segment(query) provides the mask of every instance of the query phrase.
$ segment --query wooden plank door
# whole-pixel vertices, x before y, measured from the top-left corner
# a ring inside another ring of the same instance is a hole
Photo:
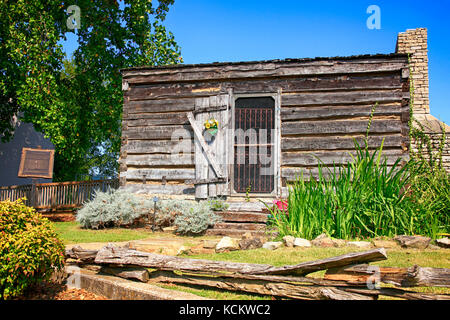
[[[197,98],[195,102],[195,108],[194,113],[187,114],[194,131],[195,159],[195,190],[196,198],[201,199],[205,199],[220,196],[228,195],[229,191],[227,161],[229,152],[228,143],[228,138],[229,132],[228,128],[229,112],[229,95],[218,95],[209,97]],[[218,131],[214,138],[209,141],[206,138],[204,125],[205,121],[211,119],[215,119],[219,121]]]

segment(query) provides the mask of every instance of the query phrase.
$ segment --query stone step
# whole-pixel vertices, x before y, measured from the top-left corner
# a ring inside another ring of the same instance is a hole
[[[215,229],[209,229],[206,231],[206,235],[226,236],[237,237],[242,237],[244,234],[249,233],[253,236],[264,236],[266,235],[265,231],[259,230],[251,230],[231,229],[217,229],[213,228]]]
[[[221,216],[223,221],[226,222],[248,222],[263,223],[267,222],[267,220],[268,214],[253,212],[242,212],[226,211],[224,212],[217,212],[218,215]]]
[[[264,230],[266,229],[266,225],[261,223],[226,223],[222,222],[214,225],[214,229],[229,229],[248,230]]]
[[[229,201],[231,202],[227,202],[229,206],[228,209],[230,211],[236,211],[243,212],[241,211],[252,212],[261,212],[266,209],[266,206],[262,203],[258,201],[256,202],[233,202]]]

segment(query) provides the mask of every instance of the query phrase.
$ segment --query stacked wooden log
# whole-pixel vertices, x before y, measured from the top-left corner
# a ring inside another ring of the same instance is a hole
[[[450,269],[424,268],[417,266],[409,268],[387,268],[368,265],[368,263],[388,259],[384,248],[352,253],[315,261],[277,267],[265,264],[256,264],[184,258],[137,251],[109,244],[98,251],[75,247],[65,252],[69,262],[81,265],[98,265],[99,272],[144,282],[183,284],[268,295],[284,298],[308,300],[376,300],[381,295],[413,300],[450,300],[450,294],[434,294],[409,291],[399,288],[422,286],[450,287]],[[306,275],[321,270],[327,270],[323,278],[306,277]],[[380,283],[390,284],[390,287],[380,286]]]

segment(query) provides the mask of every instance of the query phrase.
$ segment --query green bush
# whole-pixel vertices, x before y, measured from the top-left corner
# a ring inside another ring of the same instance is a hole
[[[0,202],[0,299],[8,299],[21,294],[31,285],[39,282],[48,279],[54,270],[62,269],[64,262],[64,246],[53,229],[51,223],[32,208],[25,205],[21,199],[14,202],[8,200]]]
[[[149,200],[129,192],[121,190],[111,190],[111,189],[106,192],[97,191],[93,199],[85,203],[82,208],[78,211],[76,219],[82,227],[95,229],[111,227],[128,226],[132,224],[138,219],[148,214],[153,208],[153,202]]]
[[[206,201],[200,202],[187,202],[183,206],[183,210],[176,216],[174,220],[174,224],[177,228],[177,232],[184,234],[199,234],[207,230],[209,226],[213,226],[217,222],[221,221],[221,218],[213,212],[211,208],[210,203]]]
[[[407,209],[414,213],[416,227],[422,234],[426,234],[436,239],[440,234],[446,234],[450,233],[450,175],[442,167],[436,166],[430,166],[429,162],[413,158],[411,161],[410,177],[407,192],[410,201],[406,204],[410,207]]]

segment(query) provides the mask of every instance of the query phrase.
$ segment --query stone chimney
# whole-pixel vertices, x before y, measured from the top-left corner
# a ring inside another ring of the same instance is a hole
[[[428,59],[427,34],[427,28],[418,28],[416,29],[408,29],[407,31],[398,34],[396,50],[397,53],[405,53],[410,54],[411,77],[414,90],[414,99],[413,112],[415,115],[424,114],[430,114],[429,97]]]
[[[445,129],[445,144],[442,153],[442,164],[444,169],[450,173],[450,126],[440,121],[430,114],[429,91],[428,61],[427,34],[427,29],[422,28],[410,29],[405,32],[399,33],[397,41],[396,52],[410,54],[411,83],[414,89],[413,106],[414,121],[413,126],[424,132],[429,138],[435,158],[440,145],[442,137],[442,130]],[[411,150],[417,152],[420,150],[418,141],[413,138],[411,142]],[[430,156],[426,150],[426,146],[422,146],[422,156],[427,160]]]

